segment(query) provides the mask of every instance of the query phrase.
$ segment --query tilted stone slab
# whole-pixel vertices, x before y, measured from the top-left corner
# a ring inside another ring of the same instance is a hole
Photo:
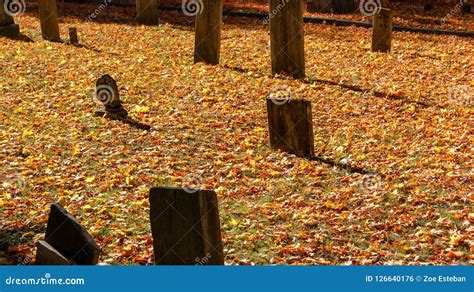
[[[100,250],[99,246],[95,242],[92,237],[82,225],[62,207],[58,204],[54,202],[51,206],[45,238],[45,241],[48,243],[63,255],[67,259],[74,262],[79,265],[95,265],[98,261]]]

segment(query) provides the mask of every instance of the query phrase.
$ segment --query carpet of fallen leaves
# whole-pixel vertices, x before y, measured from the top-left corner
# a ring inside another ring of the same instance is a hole
[[[474,264],[474,242],[473,179],[473,120],[472,95],[474,71],[474,41],[467,38],[401,33],[394,33],[393,53],[389,54],[370,53],[370,30],[351,27],[343,28],[321,25],[306,25],[306,51],[308,79],[304,82],[270,75],[269,33],[262,21],[239,18],[225,18],[222,39],[221,66],[211,66],[192,63],[194,38],[190,19],[175,12],[160,13],[160,25],[152,27],[133,25],[133,9],[109,7],[92,22],[84,20],[97,6],[60,4],[61,33],[65,40],[69,24],[77,27],[82,47],[42,41],[35,7],[16,19],[24,36],[19,40],[0,38],[0,170],[2,185],[0,203],[0,264],[29,264],[33,262],[35,241],[43,238],[50,204],[58,201],[89,230],[103,250],[99,261],[112,264],[151,264],[153,251],[148,215],[148,189],[154,185],[181,186],[189,175],[201,176],[203,187],[216,190],[219,200],[226,264]],[[372,171],[376,174],[370,177],[269,149],[265,99],[273,90],[282,88],[312,102],[316,153],[330,159]],[[125,106],[133,117],[154,126],[150,131],[137,130],[123,123],[92,117],[97,106],[92,97],[96,78],[108,72],[117,79]]]

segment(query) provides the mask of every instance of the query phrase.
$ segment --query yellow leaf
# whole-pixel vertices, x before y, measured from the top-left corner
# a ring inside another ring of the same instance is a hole
[[[235,226],[237,226],[239,224],[238,221],[233,218],[232,218],[230,222],[230,225]]]
[[[94,181],[95,180],[95,176],[90,177],[86,178],[86,182],[90,183]]]
[[[32,135],[34,133],[30,130],[24,130],[22,134],[22,138],[25,138]]]

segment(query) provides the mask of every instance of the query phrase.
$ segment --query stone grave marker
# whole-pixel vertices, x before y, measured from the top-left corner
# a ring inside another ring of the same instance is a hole
[[[312,110],[310,101],[294,99],[284,100],[273,98],[266,98],[269,129],[271,147],[274,149],[279,149],[298,156],[310,158],[314,156],[314,140],[312,120]]]
[[[6,7],[8,10],[8,3],[4,2],[9,0],[0,0],[0,35],[12,37],[15,37],[19,35],[19,27],[18,25],[14,23],[14,20],[9,11],[5,10]]]
[[[160,188],[151,188],[149,197],[150,203],[150,219],[153,238],[153,243],[156,265],[194,265],[198,264],[211,265],[224,265],[223,249],[221,239],[220,225],[217,196],[214,191],[206,190],[195,190],[191,193],[183,189],[158,187]]]
[[[55,202],[51,207],[45,236],[45,240],[38,243],[36,262],[39,265],[55,264],[56,265],[70,264],[85,265],[95,265],[98,261],[100,250],[99,246],[95,242],[92,237],[82,225],[62,207]]]

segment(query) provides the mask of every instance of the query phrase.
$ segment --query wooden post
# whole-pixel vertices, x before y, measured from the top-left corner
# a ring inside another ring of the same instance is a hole
[[[393,15],[392,11],[389,9],[381,8],[378,13],[374,15],[373,20],[372,48],[372,52],[390,52],[391,50],[392,35]]]
[[[267,98],[267,110],[269,127],[270,143],[272,148],[277,149],[303,157],[309,158],[314,156],[314,140],[312,120],[312,115],[311,102],[304,100],[298,100],[292,99],[284,101],[274,98]]]
[[[41,24],[42,36],[44,40],[55,41],[60,42],[60,37],[58,21],[57,12],[56,0],[39,0],[40,22]]]
[[[213,65],[219,64],[220,57],[221,35],[221,31],[224,0],[202,0],[201,11],[197,10],[196,21],[195,46],[194,55],[194,62],[204,62]]]
[[[303,12],[303,1],[270,0],[270,23],[272,70],[273,74],[285,73],[295,78],[299,78],[303,79],[305,76],[304,49],[304,35]]]
[[[77,28],[75,27],[70,27],[68,28],[69,32],[69,37],[70,43],[74,45],[78,45],[79,43],[78,39]]]
[[[136,19],[139,24],[148,25],[154,25],[158,24],[158,13],[157,0],[136,0],[136,6],[137,14]]]
[[[19,32],[19,27],[18,25],[14,23],[14,20],[12,16],[8,14],[5,10],[5,0],[0,0],[0,35],[13,37],[18,36]]]
[[[198,264],[207,265],[224,265],[223,249],[221,239],[220,224],[217,197],[215,191],[203,190],[197,190],[193,193],[189,193],[182,189],[166,188],[154,188],[150,190],[150,219],[153,238],[153,243],[155,258],[155,264],[160,265],[194,265]]]

